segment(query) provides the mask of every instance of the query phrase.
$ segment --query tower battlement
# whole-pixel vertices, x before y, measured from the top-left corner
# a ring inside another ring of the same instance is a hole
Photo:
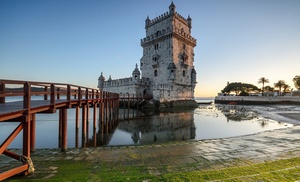
[[[189,40],[193,45],[196,45],[197,39],[196,39],[190,35],[190,34],[183,31],[177,27],[174,26],[172,29],[174,30],[166,29],[168,30],[164,29],[161,31],[157,31],[159,32],[150,35],[140,40],[141,46],[156,39],[158,39],[168,35],[176,34],[182,38]]]
[[[131,77],[127,78],[115,79],[111,79],[104,81],[104,87],[112,87],[125,86],[129,86],[137,84],[140,85],[149,85],[149,79],[143,78],[137,81],[133,80],[135,79]]]
[[[188,20],[178,13],[176,11],[175,16],[175,17],[179,19],[181,22],[186,24],[187,26],[188,24]]]
[[[165,19],[170,17],[170,14],[167,12],[163,14],[151,20],[151,19],[148,18],[150,17],[147,17],[146,22],[146,28],[155,24]]]

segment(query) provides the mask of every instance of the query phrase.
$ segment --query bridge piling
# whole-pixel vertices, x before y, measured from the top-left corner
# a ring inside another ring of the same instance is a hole
[[[86,117],[87,119],[86,114],[86,105],[82,105],[82,147],[85,148],[86,146],[86,136],[87,138],[86,131]]]
[[[62,146],[62,142],[61,144],[62,140],[62,114],[61,109],[59,109],[59,113],[58,124],[58,148],[61,148]]]
[[[85,125],[86,128],[85,127],[86,136],[86,141],[85,141],[86,143],[89,135],[89,123],[90,125],[89,120],[89,115],[90,111],[89,113],[90,108],[88,103],[86,106],[86,122],[85,120],[86,124],[86,127]]]
[[[62,108],[61,110],[60,108],[60,112],[62,113],[61,121],[60,123],[62,124],[61,128],[62,136],[61,147],[61,151],[63,152],[67,151],[67,110],[66,108]]]
[[[36,135],[36,114],[32,114],[31,117],[30,133],[30,152],[35,152]]]

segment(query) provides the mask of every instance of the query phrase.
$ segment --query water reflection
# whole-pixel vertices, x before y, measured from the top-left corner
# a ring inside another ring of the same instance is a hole
[[[217,105],[216,108],[223,113],[226,118],[227,118],[227,122],[232,121],[240,122],[243,121],[255,120],[260,123],[261,127],[263,128],[268,125],[268,123],[267,119],[263,118],[260,117],[258,113],[251,110],[251,107],[240,105]]]
[[[193,110],[182,112],[175,112],[167,111],[155,112],[150,115],[147,113],[148,116],[146,116],[134,119],[120,121],[118,126],[118,130],[123,131],[130,134],[133,144],[149,144],[170,141],[184,140],[195,139],[195,126],[193,114]]]
[[[147,111],[120,109],[118,115],[118,119],[113,122],[109,121],[99,122],[98,130],[89,140],[88,147],[95,146],[138,145],[142,145],[167,142],[170,141],[178,141],[196,139],[218,138],[236,136],[254,133],[267,130],[285,127],[287,127],[282,124],[260,116],[249,107],[245,106],[214,105],[200,106],[196,109],[188,110],[155,110]]]
[[[87,147],[109,145],[141,145],[148,144],[165,142],[169,141],[186,140],[195,139],[196,128],[195,127],[193,110],[187,110],[183,112],[178,110],[172,110],[156,111],[158,110],[147,111],[120,109],[118,115],[118,119],[114,121],[105,121],[98,120],[98,132],[94,132],[92,137],[88,141],[86,145]]]
[[[80,119],[78,128],[76,128],[75,121],[75,109],[68,109],[68,148],[77,147],[114,146],[117,145],[139,145],[161,143],[171,141],[178,141],[194,139],[198,140],[205,139],[219,138],[237,136],[256,133],[268,130],[283,128],[293,126],[288,124],[278,122],[261,116],[252,110],[254,106],[239,106],[217,105],[203,105],[193,110],[164,110],[144,111],[129,109],[120,109],[115,116],[100,116],[99,109],[97,112],[97,122],[95,127],[93,123],[93,115],[88,119],[87,130],[87,140],[82,140],[82,120]],[[57,112],[53,114],[37,114],[36,145],[37,148],[58,148],[58,124],[59,116]],[[0,123],[0,143],[4,141],[9,134],[7,131],[13,131],[18,123],[10,123]],[[16,148],[22,147],[22,136],[20,133],[9,147]],[[89,113],[93,113],[93,108],[90,108]],[[80,118],[82,114],[80,110]]]
[[[227,122],[232,121],[238,121],[238,122],[246,120],[251,120],[255,118],[258,118],[258,114],[257,113],[250,110],[245,106],[235,105],[217,105],[216,108],[224,114],[227,119]]]

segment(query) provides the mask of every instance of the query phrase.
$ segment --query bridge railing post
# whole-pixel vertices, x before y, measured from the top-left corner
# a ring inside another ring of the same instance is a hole
[[[99,103],[99,90],[97,90],[95,94],[96,94],[96,101],[97,99],[96,103]]]
[[[50,95],[50,101],[52,112],[55,112],[56,109],[55,104],[55,100],[56,92],[55,85],[52,83],[50,86],[50,92],[51,90]]]
[[[54,84],[51,84],[51,88],[50,99],[50,103],[54,105],[55,103],[55,97],[56,93],[55,86]]]
[[[48,94],[44,94],[44,100],[48,100]],[[48,92],[48,86],[45,86],[44,88],[44,92]]]
[[[0,83],[0,93],[3,93],[4,95],[5,89],[5,83]],[[1,96],[0,99],[0,104],[3,103],[5,103],[5,96]]]
[[[25,84],[24,82],[23,90],[24,88],[23,93],[24,91],[23,102],[23,107],[24,109],[28,109],[28,111],[30,111],[30,107],[31,93],[31,86],[27,81]]]
[[[57,98],[59,101],[60,97],[60,88],[58,86],[57,91]]]
[[[71,86],[69,85],[67,85],[67,100],[69,104],[68,103],[68,107],[71,107]]]
[[[81,92],[81,87],[78,87],[78,97],[79,105],[81,106],[82,93]]]
[[[89,97],[89,90],[90,89],[86,88],[85,98],[88,103]]]
[[[95,92],[93,88],[92,90],[92,98],[90,98],[94,101],[92,102],[95,103]]]

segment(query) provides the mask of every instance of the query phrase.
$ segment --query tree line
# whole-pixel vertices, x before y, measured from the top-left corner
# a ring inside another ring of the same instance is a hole
[[[269,83],[269,79],[265,78],[266,77],[262,77],[258,80],[258,84],[262,84],[262,88],[261,89],[256,86],[252,84],[237,82],[227,83],[227,84],[223,90],[221,90],[222,93],[229,94],[232,92],[233,92],[237,95],[243,96],[247,96],[252,92],[261,92],[263,96],[264,92],[274,92],[276,87],[277,89],[278,87],[278,94],[281,96],[285,95],[287,92],[292,91],[292,89],[290,90],[291,87],[283,80],[279,80],[278,82],[274,83],[274,87],[269,86],[265,86],[265,83]],[[293,79],[294,84],[297,89],[300,89],[300,75],[296,75]]]

